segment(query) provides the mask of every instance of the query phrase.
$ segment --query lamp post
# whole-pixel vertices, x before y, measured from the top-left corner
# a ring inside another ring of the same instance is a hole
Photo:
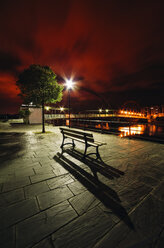
[[[68,92],[68,102],[69,116],[69,129],[70,127],[70,92],[73,87],[73,83],[72,79],[66,79],[66,84]]]

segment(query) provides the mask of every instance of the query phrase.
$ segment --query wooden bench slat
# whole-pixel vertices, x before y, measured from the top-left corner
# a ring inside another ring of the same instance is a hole
[[[85,142],[86,141],[87,142],[94,143],[94,139],[92,138],[86,138],[83,136],[74,134],[70,134],[66,132],[64,132],[64,136],[71,139],[71,138],[80,140],[80,139],[84,141]]]
[[[85,135],[85,136],[92,137],[93,137],[93,134],[92,133],[88,133],[81,131],[74,130],[65,128],[60,128],[60,130],[66,131],[70,133],[76,133],[82,135],[86,134]]]
[[[72,134],[65,132],[64,131],[64,136],[69,138],[73,137],[71,138],[75,138],[85,140],[84,136],[81,136],[76,134]]]

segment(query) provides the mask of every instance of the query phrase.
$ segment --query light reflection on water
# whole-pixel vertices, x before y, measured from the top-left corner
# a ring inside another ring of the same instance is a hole
[[[133,135],[139,135],[156,136],[163,136],[164,134],[164,132],[163,127],[158,126],[149,124],[146,125],[144,124],[142,125],[135,125],[127,127],[119,127],[118,130],[120,133],[120,135],[118,136],[123,137]]]

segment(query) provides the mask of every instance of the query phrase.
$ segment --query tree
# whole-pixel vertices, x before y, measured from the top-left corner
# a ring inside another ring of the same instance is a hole
[[[42,130],[43,134],[45,132],[45,128],[44,107],[46,103],[53,103],[60,102],[62,98],[62,94],[63,86],[59,85],[57,82],[56,75],[49,66],[42,66],[33,64],[28,68],[23,71],[19,76],[17,81],[16,84],[19,88],[21,92],[19,95],[23,98],[24,102],[27,103],[34,102],[32,103],[42,107]]]
[[[31,113],[29,109],[22,109],[19,111],[19,115],[22,119],[23,118],[25,124],[28,124],[29,122],[29,117]]]

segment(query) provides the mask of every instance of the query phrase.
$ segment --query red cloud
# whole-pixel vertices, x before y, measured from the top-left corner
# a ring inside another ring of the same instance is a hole
[[[164,38],[163,29],[162,25],[163,21],[163,1],[150,1],[148,6],[146,2],[134,1],[128,4],[124,1],[77,1],[73,0],[68,1],[64,0],[58,1],[47,0],[46,3],[43,1],[32,1],[5,1],[1,7],[0,26],[1,35],[0,40],[1,45],[0,50],[0,67],[1,75],[0,85],[1,95],[7,95],[6,101],[13,101],[13,97],[17,99],[17,93],[14,83],[16,80],[15,76],[19,74],[23,69],[34,63],[51,66],[58,75],[70,77],[71,75],[84,78],[77,84],[84,89],[72,93],[75,101],[81,101],[80,105],[82,106],[84,101],[98,99],[98,95],[106,94],[106,92],[110,92],[118,93],[118,100],[120,95],[129,90],[134,92],[134,98],[136,89],[144,90],[158,88],[161,93],[161,83],[164,79],[164,76],[162,72],[164,68],[163,64],[164,52],[163,48]],[[4,67],[4,56],[6,60]]]

